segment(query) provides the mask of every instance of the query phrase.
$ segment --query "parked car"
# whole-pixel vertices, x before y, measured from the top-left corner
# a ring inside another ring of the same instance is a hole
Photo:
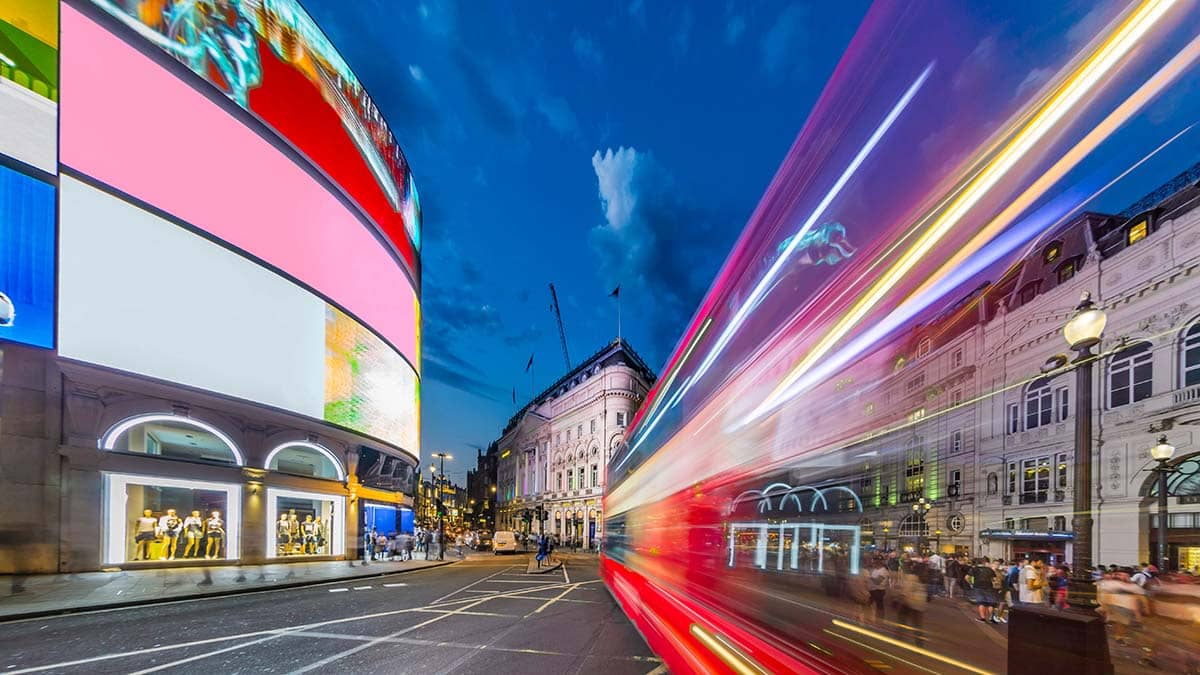
[[[474,545],[474,550],[481,551],[491,549],[493,544],[493,536],[489,533],[481,533],[476,535]]]
[[[515,553],[519,551],[519,538],[518,533],[510,531],[497,531],[492,542],[492,546],[494,554],[498,555],[503,552],[511,553]]]

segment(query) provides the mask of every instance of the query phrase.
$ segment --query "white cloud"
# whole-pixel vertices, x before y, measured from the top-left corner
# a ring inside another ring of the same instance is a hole
[[[592,164],[598,180],[599,194],[609,227],[618,232],[628,229],[637,201],[634,181],[640,162],[648,161],[633,148],[620,147],[615,152],[610,148],[603,154],[599,151],[595,152],[592,158]]]
[[[602,53],[591,39],[577,31],[572,31],[571,38],[572,46],[573,50],[577,57],[584,65],[598,68],[603,65],[604,57]]]
[[[423,82],[425,77],[422,69],[418,66],[414,64],[410,64],[408,67],[409,72],[412,79],[418,82]]]
[[[578,128],[577,118],[569,104],[565,99],[555,96],[544,96],[537,101],[537,111],[544,117],[554,130],[561,134],[566,135],[574,134]]]

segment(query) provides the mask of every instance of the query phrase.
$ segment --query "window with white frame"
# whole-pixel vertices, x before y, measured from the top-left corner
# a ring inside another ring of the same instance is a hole
[[[581,489],[585,487],[585,468],[581,466],[577,469],[578,473],[578,484]]]
[[[949,494],[954,495],[960,495],[962,488],[962,469],[955,469],[950,471],[949,482]]]
[[[1058,421],[1063,422],[1069,418],[1070,410],[1070,390],[1066,387],[1059,387],[1056,391],[1056,401],[1058,412]]]
[[[951,357],[951,368],[957,368],[962,367],[964,360],[963,353],[963,349],[957,349],[952,352]]]
[[[955,389],[951,392],[950,401],[950,406],[955,407],[961,405],[963,402],[963,394],[962,390]]]
[[[1014,434],[1020,432],[1020,406],[1016,402],[1008,405],[1008,417],[1007,430],[1009,434]]]
[[[567,472],[568,476],[568,490],[575,490],[576,488],[575,476],[574,471],[569,469]]]
[[[964,440],[963,431],[960,429],[952,431],[950,439],[951,453],[958,453],[963,450]]]
[[[1064,491],[1068,485],[1068,472],[1067,453],[1057,453],[1055,460],[1056,472],[1056,480],[1057,488]]]
[[[557,488],[556,486],[557,491],[563,491],[563,474],[561,471],[557,473],[556,482]]]
[[[1043,377],[1029,384],[1026,390],[1025,399],[1025,429],[1029,430],[1051,423],[1053,411],[1053,397],[1049,381]]]
[[[1153,367],[1151,346],[1149,342],[1139,342],[1118,352],[1110,360],[1108,381],[1109,407],[1116,408],[1149,398],[1152,393]]]
[[[906,382],[906,393],[913,393],[925,385],[925,377],[924,373],[920,373]]]
[[[591,464],[591,487],[598,487],[599,483],[599,473],[597,464]]]
[[[918,344],[917,353],[917,357],[920,358],[928,355],[931,350],[931,340],[928,338],[926,338],[921,340]]]
[[[1182,345],[1181,361],[1182,371],[1182,383],[1184,387],[1200,385],[1200,320],[1190,326],[1185,333]]]
[[[1017,486],[1018,470],[1016,462],[1008,462],[1007,467],[1006,494],[1011,495],[1016,494],[1017,490]]]
[[[1022,460],[1021,465],[1021,479],[1020,483],[1021,491],[1020,503],[1043,503],[1048,500],[1051,478],[1050,456],[1043,456]]]
[[[589,421],[590,433],[595,434],[597,425],[595,419],[593,419]]]
[[[619,427],[626,427],[626,413],[623,411],[617,411],[616,414],[616,425]]]

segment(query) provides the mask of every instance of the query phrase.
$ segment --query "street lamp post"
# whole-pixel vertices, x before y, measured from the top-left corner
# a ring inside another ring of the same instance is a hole
[[[1092,514],[1092,403],[1094,347],[1099,344],[1107,319],[1106,314],[1092,302],[1090,293],[1085,291],[1073,317],[1064,326],[1063,332],[1068,345],[1078,355],[1074,362],[1076,370],[1076,386],[1073,503],[1073,549],[1072,574],[1069,585],[1070,603],[1073,607],[1091,609],[1095,596],[1091,580],[1093,519]]]
[[[452,456],[444,452],[439,453],[433,453],[432,456],[440,458],[440,476],[436,490],[436,500],[435,504],[438,505],[437,513],[438,517],[439,539],[438,560],[444,560],[445,540],[444,521],[443,508],[441,507],[442,495],[442,491],[441,487],[445,480],[444,463],[447,458],[452,458]]]
[[[1168,443],[1165,433],[1159,437],[1156,444],[1150,450],[1151,457],[1159,463],[1154,471],[1158,473],[1158,562],[1160,573],[1165,574],[1168,570],[1168,544],[1167,540],[1168,532],[1168,478],[1172,470],[1168,465],[1175,452],[1175,447]]]
[[[918,531],[920,534],[918,549],[923,549],[928,547],[928,528],[926,516],[933,507],[932,503],[927,501],[925,497],[921,497],[917,502],[912,505],[912,509],[919,519]],[[924,554],[923,550],[917,552]]]

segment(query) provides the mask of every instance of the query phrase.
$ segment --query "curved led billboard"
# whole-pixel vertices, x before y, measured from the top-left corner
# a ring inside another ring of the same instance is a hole
[[[2,249],[0,282],[24,292],[11,294],[22,338],[0,326],[0,338],[54,347],[62,357],[269,406],[354,431],[419,457],[419,202],[406,161],[384,123],[341,58],[293,0],[210,4],[172,1],[20,0],[56,6],[55,99],[57,174],[57,241],[55,188],[34,164],[10,177],[0,161],[5,241],[22,242],[15,254]]]
[[[193,0],[91,0],[97,6],[201,76],[239,106],[254,113],[325,172],[372,218],[411,268],[417,269],[415,250],[420,241],[419,202],[405,156],[371,98],[332,44],[296,0],[246,0],[224,3],[198,3]]]

